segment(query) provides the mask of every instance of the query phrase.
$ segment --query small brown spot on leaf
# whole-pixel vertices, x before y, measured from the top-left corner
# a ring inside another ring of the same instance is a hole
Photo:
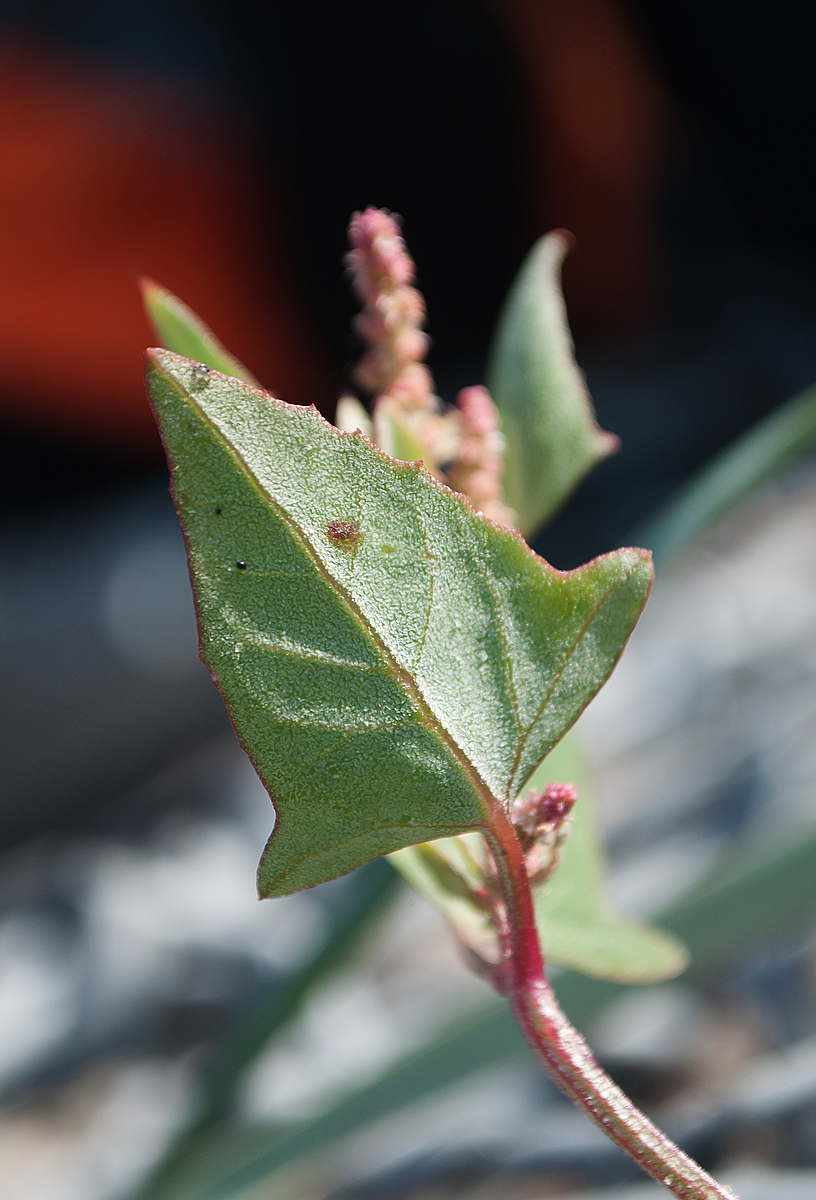
[[[362,541],[363,535],[358,522],[347,518],[336,518],[327,523],[326,530],[327,536],[334,545],[341,549],[351,552],[356,551]]]

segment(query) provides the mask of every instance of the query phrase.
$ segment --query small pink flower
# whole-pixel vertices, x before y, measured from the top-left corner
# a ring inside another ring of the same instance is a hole
[[[461,390],[457,398],[457,407],[460,418],[460,442],[455,459],[449,467],[447,473],[451,486],[466,495],[478,510],[499,524],[511,527],[515,522],[515,514],[504,502],[501,480],[503,468],[504,440],[501,433],[498,413],[487,389],[479,385]]]
[[[513,822],[519,829],[532,836],[536,836],[539,831],[548,828],[553,828],[562,823],[570,813],[578,798],[576,789],[572,783],[550,782],[541,793],[535,793],[514,805],[512,817]]]
[[[570,825],[572,808],[577,800],[577,791],[572,783],[558,783],[552,782],[542,791],[515,803],[511,816],[524,852],[528,875],[532,882],[540,883],[547,879],[559,864]]]

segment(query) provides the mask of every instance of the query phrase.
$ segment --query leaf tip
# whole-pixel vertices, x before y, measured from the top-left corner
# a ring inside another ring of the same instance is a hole
[[[617,435],[611,432],[599,428],[598,446],[600,457],[605,458],[616,454],[620,451],[622,444],[621,438]]]
[[[158,296],[166,290],[155,280],[148,276],[138,276],[137,283],[141,295],[145,303]]]

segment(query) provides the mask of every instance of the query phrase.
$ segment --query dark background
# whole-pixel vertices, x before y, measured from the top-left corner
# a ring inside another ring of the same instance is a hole
[[[318,403],[328,415],[354,345],[347,332],[352,309],[340,264],[349,212],[372,202],[400,212],[428,302],[433,364],[444,396],[481,377],[487,345],[505,291],[532,239],[558,224],[572,229],[579,242],[566,268],[566,291],[581,360],[589,373],[601,422],[624,438],[620,457],[604,466],[539,547],[564,567],[619,542],[652,505],[729,438],[816,376],[811,319],[814,306],[813,155],[816,110],[810,85],[811,37],[805,6],[649,3],[428,0],[401,6],[354,0],[343,3],[5,3],[0,4],[5,61],[16,65],[3,86],[7,219],[0,237],[7,332],[0,319],[0,405],[3,415],[2,501],[7,512],[58,501],[161,467],[138,380],[140,343],[149,339],[132,284],[137,273],[155,274],[197,308],[270,385],[293,401]],[[29,203],[35,181],[49,200]],[[37,112],[23,97],[38,88]]]

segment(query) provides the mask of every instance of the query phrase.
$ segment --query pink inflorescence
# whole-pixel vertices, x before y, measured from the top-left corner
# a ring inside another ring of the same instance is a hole
[[[369,349],[363,354],[355,373],[356,382],[377,397],[390,394],[407,406],[437,410],[431,374],[423,362],[429,345],[427,336],[422,330],[425,318],[425,304],[421,293],[413,286],[415,267],[402,239],[398,217],[373,207],[353,215],[349,229],[351,248],[346,260],[352,275],[354,289],[364,308],[355,320],[355,330]]]
[[[540,832],[560,826],[569,815],[578,798],[577,791],[573,784],[550,782],[542,792],[533,794],[515,804],[512,816],[513,823],[521,830],[533,837],[537,836]]]
[[[421,293],[414,287],[415,267],[401,235],[399,217],[372,207],[353,215],[349,229],[350,251],[346,259],[352,277],[354,289],[364,308],[355,321],[355,330],[367,347],[354,373],[358,384],[374,396],[373,430],[376,441],[390,453],[394,425],[406,433],[422,453],[427,469],[468,498],[477,510],[498,523],[510,527],[515,524],[515,514],[504,502],[502,484],[504,444],[497,410],[485,387],[466,388],[459,394],[456,407],[445,407],[435,393],[432,375],[423,361],[430,343],[422,328],[427,310]]]
[[[564,844],[571,824],[571,811],[577,799],[577,791],[571,783],[553,783],[547,785],[544,790],[515,803],[511,818],[519,837],[524,855],[528,876],[533,883],[540,884],[549,878],[560,862]]]

